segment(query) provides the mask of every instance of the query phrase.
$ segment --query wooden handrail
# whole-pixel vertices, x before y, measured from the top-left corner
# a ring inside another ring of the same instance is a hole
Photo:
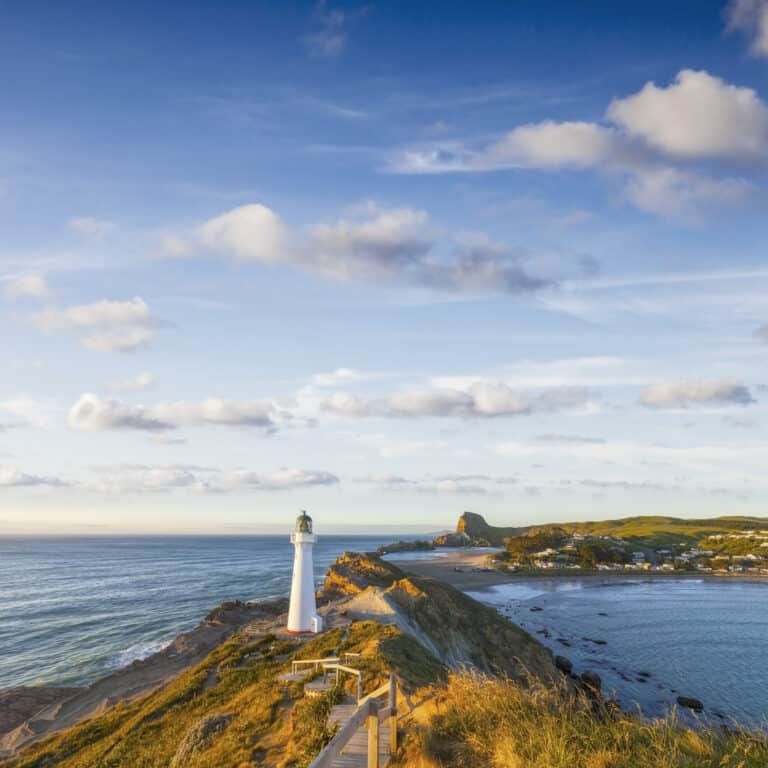
[[[357,709],[350,719],[336,734],[310,765],[310,768],[330,768],[332,761],[341,754],[342,751],[355,734],[366,722],[371,713],[372,706],[370,702],[365,705]]]
[[[389,682],[384,684],[360,701],[357,709],[350,719],[336,734],[310,765],[309,768],[331,768],[332,762],[339,756],[358,730],[366,724],[368,733],[367,768],[379,768],[379,725],[384,719],[390,718],[390,755],[397,751],[397,684],[395,675],[391,673]],[[388,706],[381,707],[377,699],[388,692]]]
[[[327,663],[332,663],[340,661],[339,657],[328,657],[320,659],[301,659],[292,661],[292,672],[293,674],[300,665],[313,665],[317,668],[320,664]]]
[[[355,675],[358,677],[362,677],[361,671],[338,663],[332,662],[324,662],[322,666],[324,670],[333,670],[333,669]]]
[[[378,698],[382,696],[390,691],[390,683],[389,681],[376,689],[372,692],[368,694],[359,701],[358,704],[360,706],[372,699]]]

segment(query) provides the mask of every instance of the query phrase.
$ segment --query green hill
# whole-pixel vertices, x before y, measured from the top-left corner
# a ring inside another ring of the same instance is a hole
[[[713,518],[687,519],[668,516],[638,516],[611,520],[556,523],[536,526],[510,527],[490,526],[480,514],[464,512],[457,523],[457,533],[465,533],[474,540],[484,540],[495,546],[502,546],[507,538],[523,536],[545,536],[554,532],[572,534],[577,532],[598,536],[611,536],[653,547],[671,546],[681,544],[694,546],[710,535],[737,533],[749,530],[768,530],[768,518],[741,516],[725,516]]]

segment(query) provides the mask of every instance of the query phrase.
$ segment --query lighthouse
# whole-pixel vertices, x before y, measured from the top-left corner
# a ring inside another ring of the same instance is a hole
[[[313,530],[312,518],[303,510],[296,520],[295,530],[291,535],[291,541],[295,549],[294,563],[287,628],[288,632],[297,634],[306,633],[317,633],[322,631],[322,617],[317,615],[314,585],[312,548],[316,540]]]

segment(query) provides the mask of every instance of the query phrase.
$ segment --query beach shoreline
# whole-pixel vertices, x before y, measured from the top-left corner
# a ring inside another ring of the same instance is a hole
[[[499,585],[544,579],[553,580],[580,580],[611,583],[617,580],[663,580],[694,579],[719,582],[728,581],[768,583],[768,576],[739,573],[724,575],[691,571],[607,571],[562,569],[528,570],[509,572],[487,566],[488,551],[478,552],[468,547],[466,551],[452,549],[435,557],[424,557],[415,551],[413,558],[399,557],[392,562],[403,570],[416,576],[443,581],[463,591],[481,592]],[[390,561],[385,555],[384,560]]]

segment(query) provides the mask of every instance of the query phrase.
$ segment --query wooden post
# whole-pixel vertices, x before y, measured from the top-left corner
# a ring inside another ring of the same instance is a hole
[[[357,679],[357,702],[359,703],[363,696],[362,676],[358,674]]]
[[[390,752],[393,756],[397,750],[397,681],[393,672],[390,676],[389,703],[390,713]]]
[[[367,768],[379,768],[379,729],[378,706],[375,700],[369,700],[367,705],[369,714],[367,719],[368,737],[368,749]]]

